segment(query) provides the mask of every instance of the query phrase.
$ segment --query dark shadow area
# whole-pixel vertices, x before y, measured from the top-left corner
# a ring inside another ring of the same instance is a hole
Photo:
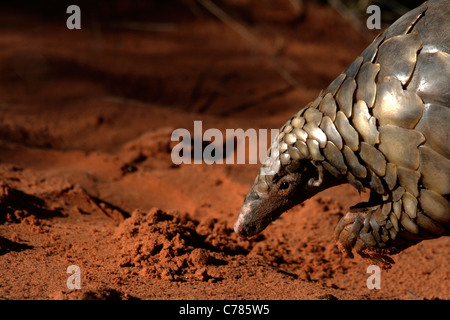
[[[366,14],[366,6],[371,5],[378,5],[383,12],[385,23],[390,23],[404,13],[424,2],[423,0],[375,0],[371,1],[349,0],[325,1],[327,0],[278,1],[274,3],[259,0],[247,1],[211,0],[212,1],[188,0],[98,0],[94,1],[80,0],[76,2],[65,0],[32,1],[28,0],[4,0],[0,5],[0,10],[13,10],[21,13],[34,15],[45,19],[65,21],[68,16],[66,12],[68,6],[75,4],[81,8],[86,23],[90,26],[95,26],[100,22],[127,20],[160,23],[188,21],[194,19],[211,16],[211,12],[206,8],[212,5],[218,7],[234,18],[252,24],[262,21],[293,24],[302,21],[302,8],[305,3],[317,3],[323,5],[330,5],[343,9],[347,12],[361,17]],[[292,3],[293,8],[290,8],[289,2]]]
[[[0,236],[0,256],[12,251],[17,252],[23,251],[24,250],[33,248],[34,247],[26,244],[15,242]]]
[[[47,209],[45,201],[32,195],[27,194],[19,190],[3,187],[2,195],[0,198],[0,223],[4,223],[7,219],[13,222],[19,221],[30,215],[40,218],[47,219],[53,217],[62,217],[63,215],[60,211]]]
[[[103,209],[102,210],[105,214],[114,219],[119,221],[123,220],[120,218],[126,218],[130,217],[130,214],[124,210],[112,204],[98,198],[91,196],[90,195],[91,198],[99,208],[102,208],[101,202],[102,203],[113,212],[117,212],[120,213],[121,217],[115,216],[114,215],[112,216],[109,214]]]
[[[81,300],[140,300],[140,299],[110,288],[102,288],[102,289],[94,291],[89,290],[89,291],[84,292],[82,295]]]

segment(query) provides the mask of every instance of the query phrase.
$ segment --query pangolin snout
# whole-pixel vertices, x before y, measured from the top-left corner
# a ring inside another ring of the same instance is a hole
[[[257,208],[261,199],[257,192],[250,192],[246,197],[241,208],[237,219],[234,225],[234,231],[238,234],[242,236],[250,236],[257,233],[257,229],[255,226],[254,216],[255,208]]]

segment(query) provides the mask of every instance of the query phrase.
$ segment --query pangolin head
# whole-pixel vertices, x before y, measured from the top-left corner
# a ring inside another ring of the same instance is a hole
[[[235,232],[243,236],[251,236],[257,234],[262,231],[273,221],[286,211],[308,199],[319,192],[335,185],[342,183],[322,168],[320,161],[316,161],[306,158],[301,159],[291,155],[287,152],[286,147],[283,143],[283,137],[281,133],[273,140],[268,152],[267,156],[263,162],[254,183],[248,192],[245,198],[234,227]]]

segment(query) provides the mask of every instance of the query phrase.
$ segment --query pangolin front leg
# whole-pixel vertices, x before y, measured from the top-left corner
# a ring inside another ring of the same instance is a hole
[[[376,230],[370,230],[370,220],[372,217],[373,213],[380,209],[380,205],[361,207],[352,207],[339,222],[335,230],[335,237],[343,250],[350,256],[352,256],[352,249],[355,249],[356,252],[360,252],[368,246],[374,246],[376,243],[374,235],[371,233]]]
[[[353,257],[352,250],[362,256],[375,260],[388,268],[394,261],[385,255],[388,253],[395,253],[404,249],[414,244],[410,236],[407,241],[398,235],[400,231],[398,221],[391,214],[396,214],[392,211],[392,202],[384,202],[380,200],[377,194],[372,194],[373,196],[369,202],[359,204],[351,208],[340,220],[335,229],[334,235],[340,249],[349,256]],[[374,198],[379,200],[371,200]]]
[[[339,246],[350,256],[352,256],[351,251],[353,249],[358,253],[362,253],[368,249],[371,250],[384,249],[388,247],[393,250],[392,246],[389,246],[389,242],[396,239],[398,230],[398,225],[393,225],[390,219],[392,207],[391,202],[383,202],[381,197],[376,193],[372,192],[368,202],[362,203],[352,207],[341,219],[335,229],[335,238],[338,242]]]
[[[361,206],[352,207],[339,222],[335,230],[335,237],[341,250],[349,257],[353,257],[352,249],[361,256],[369,259],[387,269],[394,263],[393,259],[386,255],[387,252],[392,253],[393,247],[388,244],[395,239],[395,233],[393,236],[389,233],[387,224],[389,223],[382,213],[382,204],[374,205],[366,203]],[[408,242],[403,244],[408,246],[412,244]]]

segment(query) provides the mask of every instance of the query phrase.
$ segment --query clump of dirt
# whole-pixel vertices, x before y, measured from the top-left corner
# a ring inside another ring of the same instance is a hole
[[[38,217],[45,217],[51,215],[56,215],[59,213],[47,208],[45,202],[41,199],[17,189],[12,188],[5,184],[1,184],[0,187],[0,222],[16,223],[23,222],[32,225],[38,225]],[[33,211],[33,215],[29,214]]]
[[[215,267],[228,264],[226,256],[244,254],[248,252],[250,242],[238,238],[226,224],[210,217],[200,222],[191,218],[186,214],[175,212],[166,213],[154,207],[147,213],[137,210],[118,227],[117,235],[122,245],[120,267],[130,268],[130,272],[134,272],[138,268],[138,273],[143,276],[168,280],[180,281],[185,280],[214,281],[222,279],[220,271]]]
[[[150,168],[169,168],[174,166],[170,158],[171,151],[174,144],[170,139],[171,135],[175,128],[169,126],[167,127],[160,128],[154,131],[147,132],[132,140],[125,144],[122,148],[120,155],[122,159],[126,164],[126,167],[121,169],[130,172],[134,172],[136,169],[136,165],[140,164]]]

